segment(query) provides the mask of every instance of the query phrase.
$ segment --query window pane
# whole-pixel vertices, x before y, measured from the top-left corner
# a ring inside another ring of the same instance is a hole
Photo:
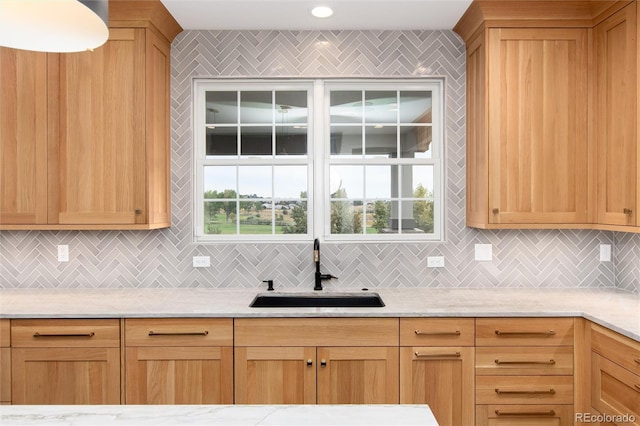
[[[288,155],[307,156],[307,130],[306,126],[276,126],[276,155]]]
[[[203,229],[205,234],[237,234],[236,217],[236,209],[237,205],[236,201],[227,201],[223,202],[204,202],[204,225]]]
[[[307,91],[278,91],[276,94],[276,124],[308,123]]]
[[[236,167],[232,166],[204,166],[204,199],[227,198],[236,198]]]
[[[237,91],[208,91],[206,94],[206,124],[232,124],[237,123]]]
[[[363,234],[363,201],[353,201],[332,201],[330,206],[331,212],[331,234]]]
[[[244,91],[240,93],[241,105],[240,118],[241,116],[241,123],[249,123],[253,124],[258,123],[273,123],[272,91]]]
[[[414,165],[412,166],[402,166],[403,186],[402,197],[409,198],[433,198],[434,182],[434,173],[433,166],[429,165],[418,166]]]
[[[392,170],[396,170],[398,166],[383,165],[378,166],[366,166],[365,169],[366,176],[365,189],[365,197],[369,199],[376,198],[390,198],[392,193],[392,188],[398,186],[392,179]],[[394,190],[393,192],[398,192]]]
[[[237,156],[237,127],[215,127],[211,126],[206,129],[206,157],[220,157]]]
[[[263,199],[272,197],[272,166],[240,166],[238,172],[240,198],[259,198]]]
[[[298,199],[301,198],[307,198],[307,177],[308,173],[307,166],[274,166],[274,197],[279,199],[286,198]]]
[[[401,123],[432,123],[431,108],[431,91],[402,91],[400,94],[400,105],[399,110]]]
[[[257,212],[253,209],[249,210],[241,210],[240,219],[240,234],[273,234],[272,225],[272,214],[273,208],[272,204],[264,202]]]
[[[386,126],[378,125],[376,126],[369,126],[365,127],[365,154],[367,158],[373,158],[377,157],[388,158],[397,158],[397,126]]]
[[[330,96],[330,119],[331,123],[362,123],[362,91],[331,91]]]
[[[377,200],[367,202],[366,215],[366,233],[371,234],[390,233],[392,230],[389,223],[391,211],[391,200]]]
[[[279,221],[278,216],[276,219],[276,233],[291,234],[307,234],[307,201],[300,201],[298,202],[290,202],[283,204],[282,213],[282,221]]]
[[[331,155],[345,155],[362,156],[362,126],[332,126],[331,129],[330,143]]]
[[[363,190],[364,168],[361,166],[330,166],[330,184],[331,198],[364,198]]]
[[[398,107],[397,102],[397,95],[396,91],[365,91],[365,123],[396,123]]]
[[[241,129],[241,155],[246,156],[272,156],[272,128],[264,126],[250,127],[243,126]]]
[[[433,233],[434,225],[434,217],[433,200],[414,200],[412,201],[402,201],[402,220],[401,224],[403,233]]]
[[[431,158],[432,156],[431,146],[432,140],[432,126],[400,126],[400,136],[401,158]]]

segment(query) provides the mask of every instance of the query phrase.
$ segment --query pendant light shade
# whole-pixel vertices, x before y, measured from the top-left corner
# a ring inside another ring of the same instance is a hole
[[[0,0],[0,46],[9,47],[19,49],[46,52],[76,52],[94,49],[105,43],[108,37],[108,0]]]

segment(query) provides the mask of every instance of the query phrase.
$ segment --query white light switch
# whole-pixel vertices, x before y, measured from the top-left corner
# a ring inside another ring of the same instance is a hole
[[[475,261],[492,261],[492,244],[475,244],[474,249],[475,247]]]
[[[611,260],[611,245],[609,244],[600,244],[600,261],[605,262],[610,262]]]
[[[193,267],[197,268],[202,267],[209,267],[210,265],[210,256],[194,256],[193,259]]]
[[[69,250],[68,245],[58,245],[57,248],[57,253],[58,261],[61,262],[68,262],[69,260]]]
[[[445,265],[445,261],[443,256],[429,256],[431,257],[427,257],[427,267],[431,268],[435,268],[444,267]]]

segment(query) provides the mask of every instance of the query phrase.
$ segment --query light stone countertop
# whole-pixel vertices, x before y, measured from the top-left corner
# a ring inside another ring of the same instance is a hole
[[[578,289],[482,288],[447,289],[434,288],[370,289],[380,294],[387,306],[380,308],[250,308],[249,304],[262,289],[201,289],[178,288],[173,289],[42,289],[0,290],[0,318],[122,318],[145,317],[389,317],[518,317],[581,316],[640,342],[640,295],[612,289]],[[288,292],[299,292],[308,290],[292,289]]]
[[[279,405],[190,405],[145,406],[133,405],[104,406],[0,406],[0,424],[8,426],[41,425],[169,425],[280,425],[284,426],[321,425],[349,426],[354,425],[395,425],[399,426],[410,425],[439,426],[427,405],[299,405],[295,406]]]

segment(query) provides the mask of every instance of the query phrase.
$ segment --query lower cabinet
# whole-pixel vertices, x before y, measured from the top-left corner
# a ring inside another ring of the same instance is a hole
[[[12,320],[12,352],[11,356],[12,368],[12,404],[120,404],[120,335],[119,320],[66,320]]]
[[[382,319],[366,318],[351,319],[333,318],[265,319],[239,319],[235,321],[235,403],[240,404],[393,404],[399,403],[398,356],[398,319],[386,318]]]
[[[402,318],[400,322],[400,404],[428,404],[439,424],[454,426],[465,426],[474,424],[474,319],[460,319],[442,318],[438,319],[420,318]]]
[[[233,404],[233,327],[231,319],[179,319],[129,319],[125,321],[126,404]]]
[[[591,404],[593,408],[593,413],[601,414],[605,421],[601,425],[631,425],[640,426],[640,343],[632,340],[592,323],[591,328]]]
[[[10,320],[2,319],[0,322],[0,404],[11,404],[11,360],[10,337]]]
[[[507,405],[478,405],[476,409],[476,426],[511,426],[515,425],[524,426],[570,426],[574,424],[573,419],[574,415],[572,406],[568,405],[524,405],[511,404]]]

